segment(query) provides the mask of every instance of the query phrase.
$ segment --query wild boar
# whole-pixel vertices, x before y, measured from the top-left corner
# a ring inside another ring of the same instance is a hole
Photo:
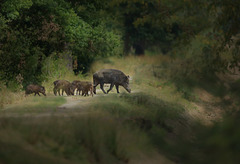
[[[34,97],[35,96],[36,96],[37,93],[40,97],[40,95],[39,93],[41,93],[45,96],[46,96],[45,92],[45,88],[43,87],[44,86],[31,84],[26,87],[25,96],[29,94],[35,93]]]
[[[74,95],[73,88],[72,84],[68,81],[64,80],[58,80],[54,82],[54,87],[53,91],[55,96],[57,95],[57,91],[60,97],[60,89],[62,89],[62,97],[64,92],[69,96],[70,95]]]
[[[77,88],[78,84],[82,82],[78,80],[74,80],[72,83],[73,94]],[[77,90],[77,92],[76,95],[78,92]],[[80,96],[80,91],[79,94]]]
[[[59,91],[58,91],[56,87],[57,83],[61,80],[57,80],[53,82],[54,86],[53,90],[55,97],[57,93],[57,90],[59,94],[60,97],[60,88]]]
[[[93,84],[91,82],[85,81],[81,81],[81,82],[77,84],[77,93],[78,91],[80,96],[80,91],[82,91],[82,96],[88,96],[88,92],[90,91],[90,93],[93,97]]]
[[[96,93],[96,88],[99,83],[100,85],[100,87],[105,94],[107,94],[106,93],[104,89],[104,84],[106,83],[110,83],[110,87],[107,93],[111,90],[115,84],[115,86],[118,94],[119,92],[119,85],[124,87],[130,94],[131,92],[131,90],[129,86],[129,76],[126,76],[122,71],[114,69],[103,69],[93,74],[93,91],[95,95]]]
[[[59,80],[57,80],[53,82],[54,86],[54,88]]]

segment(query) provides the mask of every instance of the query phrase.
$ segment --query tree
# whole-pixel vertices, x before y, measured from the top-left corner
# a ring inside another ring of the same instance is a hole
[[[217,52],[215,53],[220,53],[223,51],[228,51],[232,54],[228,54],[228,57],[224,59],[225,64],[225,68],[228,68],[230,65],[230,68],[238,67],[239,70],[240,68],[240,64],[239,66],[240,58],[239,54],[240,50],[240,35],[239,37],[240,29],[240,2],[236,0],[221,0],[223,1],[217,0],[212,0],[211,3],[211,10],[215,17],[214,25],[216,32],[222,34],[224,39],[221,39],[221,45]]]
[[[100,23],[99,18],[92,17],[84,20],[72,6],[71,1],[59,0],[22,0],[18,1],[14,0],[6,0],[0,4],[0,33],[2,34],[0,37],[0,79],[7,82],[10,81],[15,81],[17,76],[21,74],[24,79],[23,81],[24,85],[34,82],[41,82],[45,77],[42,76],[42,70],[44,62],[51,54],[56,54],[55,57],[64,59],[69,58],[71,68],[72,58],[76,59],[78,64],[75,71],[77,72],[81,71],[86,72],[95,58],[119,54],[121,45],[120,36],[113,31],[106,28],[104,23]]]
[[[123,24],[124,38],[123,36],[125,51],[126,54],[129,53],[131,47],[135,48],[135,54],[144,54],[144,50],[152,47],[156,46],[160,47],[163,53],[167,53],[171,48],[176,41],[177,40],[187,39],[191,37],[196,33],[200,31],[207,26],[206,20],[200,19],[204,15],[206,14],[206,10],[201,6],[206,5],[207,1],[202,1],[166,0],[137,0],[133,1],[117,0],[112,0],[110,6],[114,10],[118,18],[121,18]]]

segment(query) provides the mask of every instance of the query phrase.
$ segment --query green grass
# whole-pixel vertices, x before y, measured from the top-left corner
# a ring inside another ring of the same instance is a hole
[[[13,163],[18,159],[18,163],[79,163],[100,163],[104,164],[117,163],[125,163],[130,160],[136,160],[144,154],[149,154],[150,152],[154,152],[154,149],[150,146],[146,137],[143,133],[136,129],[127,128],[111,117],[106,117],[105,115],[93,114],[94,115],[82,116],[77,116],[69,118],[68,117],[62,118],[57,117],[33,118],[10,118],[0,119],[0,141],[1,145],[0,152],[0,162],[7,163]],[[35,162],[34,159],[40,159]]]
[[[112,117],[122,123],[125,127],[134,129],[138,129],[144,133],[147,137],[149,141],[149,144],[158,149],[158,151],[165,155],[170,159],[174,160],[173,156],[180,156],[176,153],[173,153],[175,149],[181,147],[183,142],[188,144],[188,147],[191,143],[187,142],[188,140],[189,131],[191,127],[187,127],[187,130],[182,127],[180,123],[187,124],[187,120],[182,116],[185,110],[180,104],[173,103],[165,101],[158,97],[147,94],[143,92],[138,93],[131,93],[133,94],[123,93],[118,95],[116,94],[112,94],[106,97],[100,97],[96,98],[95,103],[90,108],[92,112],[105,113],[103,114]],[[170,136],[174,136],[175,140],[169,139]],[[182,155],[187,152],[183,152],[179,154]],[[181,128],[183,133],[179,132]]]
[[[42,96],[34,96],[30,95],[32,96],[27,96],[24,100],[18,103],[7,105],[4,109],[0,110],[0,113],[13,113],[22,114],[39,113],[48,112],[52,112],[56,111],[57,107],[65,103],[66,103],[66,99],[64,97]]]

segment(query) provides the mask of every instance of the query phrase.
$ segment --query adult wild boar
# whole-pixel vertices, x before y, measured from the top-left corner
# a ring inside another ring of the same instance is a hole
[[[54,81],[54,87],[53,91],[55,96],[57,95],[57,91],[60,97],[60,91],[62,88],[62,96],[64,92],[69,96],[70,95],[74,95],[73,88],[72,84],[68,81],[66,80],[58,80]]]
[[[122,71],[114,69],[103,69],[93,74],[93,91],[96,95],[96,88],[99,83],[100,85],[100,87],[105,94],[106,94],[106,93],[103,87],[105,83],[110,83],[110,87],[108,91],[107,92],[107,93],[113,88],[114,84],[115,86],[118,94],[119,92],[119,85],[124,87],[130,94],[131,92],[131,90],[129,86],[129,76],[126,76]]]
[[[45,92],[45,88],[43,87],[44,86],[31,84],[26,87],[25,96],[29,94],[35,93],[34,97],[35,96],[36,96],[37,93],[40,97],[40,95],[39,93],[41,93],[45,96],[46,96]]]

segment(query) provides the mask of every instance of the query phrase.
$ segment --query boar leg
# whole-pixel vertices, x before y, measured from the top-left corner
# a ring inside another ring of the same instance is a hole
[[[54,87],[54,93],[56,97],[58,92],[57,88]]]
[[[86,97],[86,92],[87,94],[86,90],[82,90],[82,96]]]
[[[91,87],[90,92],[90,93],[92,96],[93,98],[93,89]]]
[[[57,91],[59,95],[60,96],[61,96],[60,93],[60,89],[57,90]]]
[[[55,96],[56,96],[57,92],[56,88],[54,87],[53,91]]]
[[[106,93],[103,87],[104,87],[104,83],[101,83],[100,86],[101,89],[104,93],[105,95]]]
[[[119,92],[119,85],[115,85],[117,92],[118,94]]]
[[[81,90],[83,94],[83,89],[81,85],[78,89],[79,95],[81,95]]]
[[[96,94],[96,88],[98,84],[97,82],[97,85],[94,81],[93,89],[93,93]]]
[[[112,89],[114,85],[112,82],[109,89],[107,92],[108,93],[111,89],[112,91]]]
[[[34,95],[35,97],[37,93],[40,97],[40,94],[37,92],[36,91]]]

